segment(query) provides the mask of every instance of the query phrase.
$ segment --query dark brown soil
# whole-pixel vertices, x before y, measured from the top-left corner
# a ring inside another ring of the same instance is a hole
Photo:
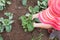
[[[38,32],[38,29],[36,29],[32,32],[27,32],[27,33],[23,31],[22,24],[21,26],[21,22],[18,18],[20,17],[18,16],[24,15],[27,11],[28,13],[28,8],[27,10],[28,6],[35,6],[36,5],[36,1],[38,0],[28,0],[27,6],[26,7],[22,6],[22,5],[21,1],[23,0],[11,0],[12,2],[12,4],[6,7],[8,8],[4,9],[6,10],[0,11],[0,18],[1,16],[5,17],[3,13],[7,11],[10,12],[14,13],[14,19],[15,21],[12,26],[13,26],[12,31],[10,33],[4,32],[2,33],[4,40],[31,40],[33,35],[36,39],[37,36],[39,36],[40,32]],[[43,34],[45,34],[42,39],[43,40],[48,40],[48,35],[47,31],[43,30]]]

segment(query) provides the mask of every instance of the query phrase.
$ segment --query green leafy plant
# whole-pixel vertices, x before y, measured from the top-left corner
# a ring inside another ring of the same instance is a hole
[[[43,10],[47,8],[47,0],[38,1],[40,0],[38,0],[37,3],[37,5],[33,7],[31,6],[30,5],[28,9],[30,13],[27,13],[27,14],[20,17],[21,21],[22,21],[22,25],[25,32],[26,32],[29,31],[27,32],[33,31],[34,27],[33,26],[33,22],[40,22],[36,17],[33,21],[32,19],[32,15],[37,13],[38,12]],[[22,0],[22,4],[25,5],[26,5],[27,1],[28,0]]]
[[[6,4],[11,4],[10,0],[0,0],[0,10],[3,10],[5,8]]]
[[[31,14],[36,14],[38,12],[43,10],[47,8],[47,4],[48,0],[44,0],[40,1],[38,0],[37,3],[37,5],[33,7],[31,6],[30,5],[28,9]]]
[[[35,6],[34,9],[32,6],[28,6],[30,7],[28,8],[30,13],[32,14],[36,14],[34,13],[39,12],[39,6]]]
[[[34,28],[32,24],[33,23],[32,16],[33,15],[29,15],[29,17],[23,16],[20,17],[21,21],[22,21],[22,25],[24,29],[25,32],[29,31],[27,32],[29,32],[33,30]]]
[[[37,6],[39,6],[40,10],[41,11],[47,8],[48,6],[48,0],[44,0],[40,1],[38,0],[37,2]]]
[[[13,15],[13,14],[9,12],[6,12],[5,15],[9,18],[6,19],[2,17],[0,19],[0,32],[3,32],[5,28],[6,32],[10,32],[12,29],[12,25],[11,25],[14,21],[13,19],[12,21]]]
[[[22,0],[22,5],[25,6],[27,5],[27,0]]]

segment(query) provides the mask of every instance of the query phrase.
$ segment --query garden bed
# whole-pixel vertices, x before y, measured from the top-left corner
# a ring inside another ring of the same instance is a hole
[[[24,32],[24,31],[21,24],[23,24],[20,22],[22,21],[18,19],[19,17],[23,15],[27,12],[28,12],[28,7],[31,6],[35,6],[37,3],[36,4],[37,0],[28,0],[27,6],[26,7],[22,6],[22,5],[21,1],[23,0],[11,0],[12,4],[8,6],[7,7],[7,8],[2,11],[0,11],[0,18],[1,16],[5,17],[3,13],[7,11],[10,12],[12,12],[14,14],[14,18],[12,18],[16,21],[12,24],[13,27],[11,32],[7,33],[8,32],[3,32],[2,35],[4,39],[5,40],[32,40],[34,38],[32,37],[37,38],[38,37],[40,33],[45,34],[42,36],[42,40],[48,40],[49,34],[48,34],[46,29],[45,31],[45,29],[40,32],[38,31],[41,30],[37,28],[35,29],[31,32]]]

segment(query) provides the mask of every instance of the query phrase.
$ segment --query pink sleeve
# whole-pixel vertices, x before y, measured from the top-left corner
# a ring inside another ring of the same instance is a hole
[[[56,0],[48,0],[48,6],[51,6],[53,2],[54,1]]]

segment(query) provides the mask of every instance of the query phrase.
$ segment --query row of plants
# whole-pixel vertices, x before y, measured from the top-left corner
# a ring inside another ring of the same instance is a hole
[[[0,18],[0,40],[3,40],[3,38],[1,34],[5,31],[7,32],[11,32],[12,29],[12,25],[11,24],[15,21],[11,19],[13,19],[13,13],[9,12],[5,12],[4,15],[8,17],[7,18],[1,17]],[[10,5],[11,4],[11,0],[0,0],[0,11],[4,10],[6,7],[6,5]]]

